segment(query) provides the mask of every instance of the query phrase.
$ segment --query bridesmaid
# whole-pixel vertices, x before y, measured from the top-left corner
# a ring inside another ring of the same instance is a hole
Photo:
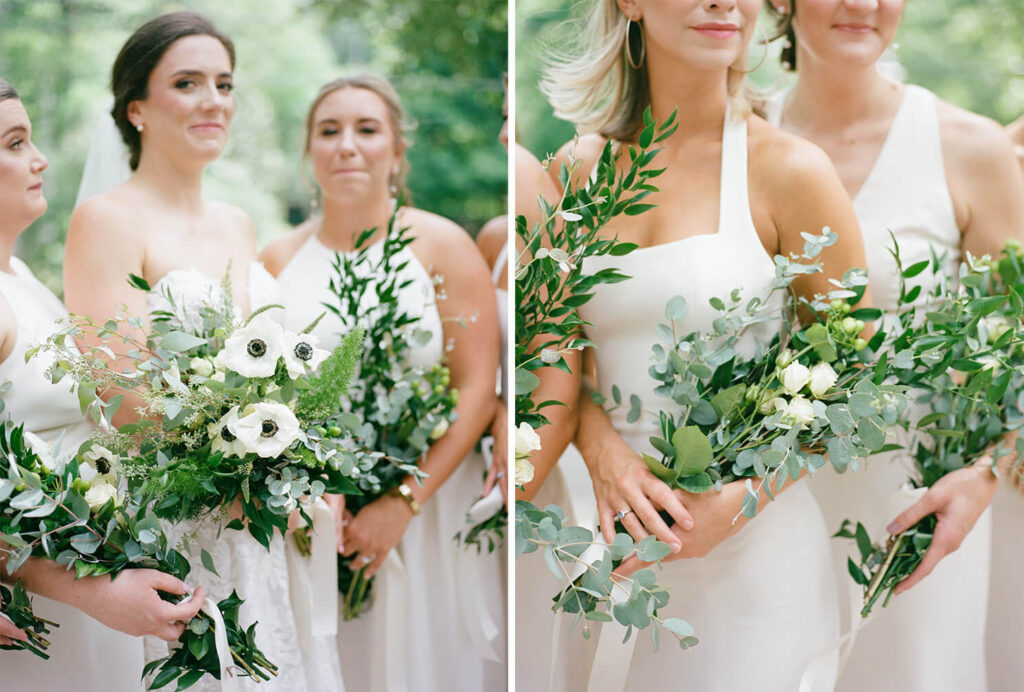
[[[579,51],[550,65],[542,85],[558,116],[574,122],[584,134],[574,152],[570,143],[560,153],[561,161],[580,160],[574,181],[585,182],[607,141],[635,143],[647,105],[658,122],[677,112],[678,131],[664,143],[657,162],[667,168],[650,200],[657,207],[640,216],[614,218],[604,233],[641,246],[627,257],[597,260],[588,272],[614,265],[634,278],[613,286],[598,286],[594,299],[580,310],[590,324],[601,393],[608,395],[612,383],[638,393],[649,411],[668,405],[654,394],[646,363],[656,324],[663,319],[665,302],[674,294],[683,294],[691,308],[684,329],[711,329],[708,299],[742,286],[747,297],[764,296],[774,275],[773,255],[803,250],[801,233],[831,226],[840,240],[821,255],[826,272],[800,280],[794,288],[804,297],[829,290],[828,278],[865,263],[853,212],[831,165],[820,150],[751,116],[742,91],[744,57],[761,5],[757,0],[655,2],[651,0],[609,0],[594,4],[579,37]],[[674,558],[703,557],[667,565],[660,580],[672,590],[672,609],[686,617],[703,637],[700,648],[686,653],[668,647],[656,654],[648,637],[637,637],[633,654],[613,663],[599,658],[589,684],[641,689],[678,688],[720,691],[742,689],[793,690],[821,642],[837,636],[834,583],[828,566],[828,535],[819,511],[804,482],[795,484],[774,502],[763,501],[760,518],[731,523],[740,508],[744,483],[727,484],[721,493],[677,496],[651,474],[640,457],[654,428],[647,419],[630,424],[619,411],[610,418],[584,396],[576,441],[590,471],[603,531],[610,534],[615,513],[638,539],[652,529],[666,536],[674,546]],[[770,338],[782,320],[754,328],[746,337]],[[670,530],[658,516],[662,507],[678,522]],[[818,689],[832,689],[828,675]]]
[[[476,464],[462,463],[493,418],[498,349],[494,294],[487,267],[468,234],[451,221],[419,209],[404,206],[396,223],[410,227],[414,240],[405,250],[401,270],[408,281],[398,297],[410,312],[422,314],[422,325],[434,332],[430,344],[414,349],[411,359],[425,366],[438,361],[444,352],[451,371],[451,385],[459,391],[456,422],[430,448],[420,466],[428,475],[421,483],[406,477],[403,492],[378,498],[349,519],[343,536],[344,554],[357,556],[369,566],[367,574],[378,573],[376,602],[366,614],[339,627],[339,646],[346,685],[353,690],[371,690],[386,684],[426,691],[482,689],[486,669],[470,630],[479,613],[464,612],[461,597],[469,586],[450,576],[459,547],[452,540],[472,499],[479,495],[480,481]],[[340,78],[323,87],[308,111],[305,147],[322,197],[322,212],[287,236],[270,244],[260,256],[281,284],[290,327],[304,327],[322,312],[321,302],[337,302],[329,287],[335,253],[352,252],[357,233],[375,227],[378,242],[394,208],[393,195],[403,186],[406,166],[402,107],[391,84],[377,75]],[[328,314],[314,331],[325,348],[332,348],[347,326]],[[499,585],[497,573],[478,576],[481,584]],[[464,329],[455,319],[477,315]],[[444,300],[436,297],[434,286],[443,282]],[[495,593],[491,608],[500,609],[500,597]],[[480,559],[480,572],[494,565]]]
[[[896,235],[904,267],[929,257],[932,252],[945,256],[945,271],[954,278],[964,253],[998,255],[1006,239],[1024,237],[1024,186],[1007,137],[996,123],[943,102],[921,86],[897,84],[883,76],[875,66],[896,33],[903,7],[903,0],[878,0],[855,3],[839,0],[772,0],[772,8],[788,19],[788,45],[783,56],[799,77],[791,91],[775,98],[768,115],[784,129],[816,143],[830,156],[852,201],[866,242],[869,273],[878,308],[894,311],[900,287],[888,233]],[[943,564],[922,586],[899,598],[877,616],[881,622],[858,636],[838,690],[892,689],[936,692],[983,688],[986,681],[984,639],[992,515],[985,513],[997,486],[987,455],[970,467],[949,474],[887,528],[891,533],[905,529],[929,513],[940,519],[932,547],[917,570],[896,591],[905,593],[963,543],[963,549]],[[913,500],[891,497],[912,471],[905,453],[874,458],[860,472],[841,479],[833,473],[821,474],[812,485],[832,531],[847,517],[863,519],[872,535]],[[835,570],[844,590],[859,592],[846,573],[847,545],[836,545]]]
[[[0,578],[19,578],[28,590],[40,595],[32,601],[38,615],[62,624],[51,634],[50,662],[23,651],[0,651],[0,682],[5,690],[38,689],[44,679],[48,689],[103,689],[119,691],[140,690],[143,660],[141,635],[151,634],[174,642],[203,603],[201,588],[190,603],[174,606],[160,599],[159,591],[184,595],[187,586],[173,576],[149,569],[128,570],[114,580],[104,576],[79,579],[54,561],[31,557],[12,577],[6,573],[6,554],[0,551]],[[48,365],[40,358],[25,363],[26,347],[44,340],[56,329],[56,321],[68,315],[58,299],[35,278],[27,266],[12,254],[16,239],[47,210],[42,174],[49,163],[33,143],[31,123],[13,86],[0,79],[0,221],[0,380],[15,385],[4,396],[3,419],[22,425],[48,445],[60,441],[63,452],[73,452],[91,433],[93,426],[80,410],[77,398],[65,385],[51,385],[45,371]],[[0,617],[0,644],[8,643],[5,638],[25,639],[6,619]]]

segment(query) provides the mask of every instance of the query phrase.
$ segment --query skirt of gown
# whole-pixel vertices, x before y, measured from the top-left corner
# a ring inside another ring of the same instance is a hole
[[[986,644],[989,685],[990,692],[1010,692],[1024,687],[1024,657],[1021,652],[1024,641],[1024,560],[1024,495],[1004,480],[992,504],[992,557]]]
[[[397,689],[412,692],[443,692],[467,690],[504,690],[504,637],[491,645],[501,660],[489,662],[482,653],[479,638],[479,619],[485,616],[500,627],[504,627],[502,590],[505,582],[496,554],[467,552],[453,538],[462,529],[466,510],[481,491],[483,461],[475,453],[466,458],[411,521],[397,548],[391,552],[375,577],[373,602],[370,609],[354,620],[339,622],[338,648],[347,689],[363,692]],[[459,569],[459,560],[467,557],[472,577]],[[487,607],[486,616],[470,605],[474,603]]]

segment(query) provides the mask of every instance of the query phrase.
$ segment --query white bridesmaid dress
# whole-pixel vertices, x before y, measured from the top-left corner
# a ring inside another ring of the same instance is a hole
[[[51,446],[59,440],[62,454],[73,454],[92,431],[92,424],[81,412],[76,394],[70,392],[70,379],[53,385],[45,371],[52,361],[40,356],[25,363],[25,351],[29,346],[42,342],[58,329],[56,322],[68,315],[63,305],[31,272],[23,262],[13,256],[10,263],[13,274],[0,271],[0,292],[12,311],[18,323],[17,339],[12,352],[0,365],[0,381],[10,381],[13,386],[5,395],[6,408],[1,415],[35,434]],[[60,627],[51,629],[50,661],[45,661],[26,651],[0,651],[0,690],[105,690],[125,692],[142,690],[143,640],[111,629],[72,607],[40,596],[32,596],[33,608],[39,616],[59,623]]]
[[[465,511],[481,491],[483,462],[473,454],[463,461],[411,521],[397,547],[388,556],[375,578],[373,607],[355,620],[339,622],[338,647],[347,688],[367,692],[478,690],[485,689],[485,659],[480,650],[479,613],[468,612],[463,593],[480,585],[467,585],[467,574],[453,568],[463,548],[452,539],[464,527]],[[329,288],[335,251],[328,248],[313,233],[278,276],[289,329],[303,329],[325,310],[322,303],[336,304],[336,298]],[[408,283],[399,290],[398,301],[409,314],[421,316],[420,326],[432,332],[430,342],[411,349],[410,364],[429,368],[443,357],[443,340],[441,317],[436,309],[433,278],[407,246],[396,261]],[[313,330],[323,348],[331,349],[339,343],[341,334],[350,328],[329,312]],[[474,562],[481,582],[500,588],[498,569],[481,557]],[[370,258],[378,262],[384,245],[379,240],[371,246]],[[500,601],[488,604],[495,613],[500,612]],[[367,295],[368,305],[378,300],[375,292]]]
[[[657,579],[672,592],[662,617],[680,616],[694,626],[700,645],[685,652],[678,648],[669,634],[656,654],[648,632],[637,632],[633,649],[610,640],[610,659],[587,660],[595,644],[581,644],[579,632],[565,633],[554,676],[555,689],[613,690],[612,679],[624,681],[624,690],[671,690],[795,692],[804,670],[816,653],[838,636],[837,603],[825,523],[806,483],[800,481],[765,505],[758,517],[703,558],[667,562]],[[640,398],[645,412],[675,407],[675,403],[654,394],[655,381],[647,373],[657,324],[664,322],[665,305],[672,296],[682,295],[689,308],[681,331],[708,330],[717,314],[707,302],[739,287],[746,299],[765,295],[775,274],[773,258],[764,249],[751,218],[747,188],[746,120],[726,116],[723,132],[718,233],[704,234],[637,250],[625,256],[588,258],[587,273],[614,266],[633,278],[620,284],[598,286],[594,298],[580,309],[582,317],[591,323],[601,393],[609,397],[612,384]],[[613,425],[634,451],[658,455],[647,438],[657,433],[656,419],[647,414],[635,423],[627,423],[624,410],[610,413]],[[744,336],[740,347],[751,348],[754,337],[766,342],[781,326],[781,320],[755,325]],[[593,509],[580,502],[581,482],[567,480],[568,499],[578,508],[576,521],[595,520]],[[621,640],[623,628],[611,624],[593,628],[603,650],[606,638]],[[831,690],[834,682],[834,658],[827,662],[813,690]],[[517,600],[518,623],[530,618],[552,623],[545,610],[524,611]],[[557,583],[548,575],[543,595],[553,595]]]
[[[910,591],[892,599],[886,609],[876,606],[873,620],[858,633],[839,674],[838,692],[956,692],[986,689],[984,644],[992,526],[991,510],[986,510],[957,552],[945,558],[928,577]],[[875,305],[890,315],[896,309],[899,292],[899,275],[889,249],[895,236],[904,268],[945,252],[945,275],[954,281],[961,258],[961,237],[947,185],[942,156],[935,94],[915,85],[906,85],[903,99],[872,169],[852,202],[864,237],[871,291]],[[847,518],[861,521],[875,540],[885,540],[885,526],[917,498],[900,487],[915,472],[908,452],[903,450],[872,456],[859,471],[838,475],[829,466],[810,483],[832,533]],[[849,576],[846,557],[856,552],[850,541],[837,539],[833,543],[834,570],[840,586],[844,632],[858,625],[862,590]],[[768,120],[779,125],[785,94],[775,96]],[[916,303],[923,304],[935,279],[926,272],[913,280],[926,284]],[[900,441],[909,447],[913,440],[903,437]],[[921,407],[918,416],[929,412]]]
[[[259,682],[247,677],[236,678],[241,689],[263,692],[344,692],[335,636],[312,636],[309,623],[297,618],[302,606],[292,604],[296,594],[292,583],[294,570],[309,570],[308,559],[299,554],[292,539],[275,534],[268,550],[246,531],[226,530],[220,517],[210,516],[199,520],[165,526],[169,540],[176,541],[188,533],[193,547],[193,554],[185,553],[192,568],[186,582],[206,587],[207,600],[220,601],[234,590],[246,601],[240,608],[239,622],[244,628],[257,621],[257,645],[272,663],[278,666],[278,675],[269,681]],[[174,297],[174,307],[157,292],[150,293],[148,309],[173,311],[186,328],[198,318],[198,309],[202,304],[223,299],[221,281],[192,268],[171,270],[154,285],[154,291],[168,290]],[[259,262],[250,264],[248,288],[251,309],[279,302],[280,293],[276,281]],[[146,660],[153,660],[167,655],[167,643],[155,637],[146,637]],[[192,688],[198,692],[214,692],[221,689],[221,683],[210,676],[206,676]],[[200,547],[206,549],[213,559],[217,575],[206,569],[200,559]],[[281,311],[272,310],[265,314],[274,319]]]

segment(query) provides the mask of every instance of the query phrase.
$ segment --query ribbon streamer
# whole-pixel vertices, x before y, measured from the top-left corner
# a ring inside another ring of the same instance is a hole
[[[381,607],[384,612],[383,622],[375,622],[372,670],[384,672],[373,676],[372,692],[406,692],[410,689],[407,668],[407,624],[408,610],[406,600],[407,575],[405,565],[395,549],[389,552],[376,576],[375,588],[379,590],[380,602],[377,607]]]
[[[220,667],[222,692],[241,692],[241,687],[230,669],[234,666],[226,634],[226,628],[222,615],[212,598],[207,598],[201,608],[214,622],[215,647]]]

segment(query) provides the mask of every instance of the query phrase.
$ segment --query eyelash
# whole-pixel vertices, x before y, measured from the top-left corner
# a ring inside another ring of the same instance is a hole
[[[333,128],[327,128],[321,131],[321,136],[332,136],[338,134],[340,130]],[[375,134],[379,132],[376,128],[368,127],[364,127],[359,129],[360,134]]]
[[[196,85],[196,81],[191,79],[186,79],[178,81],[175,85],[175,88],[180,89],[185,89]],[[222,83],[217,85],[218,90],[220,90],[230,94],[234,89],[234,85],[231,83]]]
[[[21,149],[24,143],[24,139],[16,139],[10,143],[9,147],[10,149],[19,150]]]

